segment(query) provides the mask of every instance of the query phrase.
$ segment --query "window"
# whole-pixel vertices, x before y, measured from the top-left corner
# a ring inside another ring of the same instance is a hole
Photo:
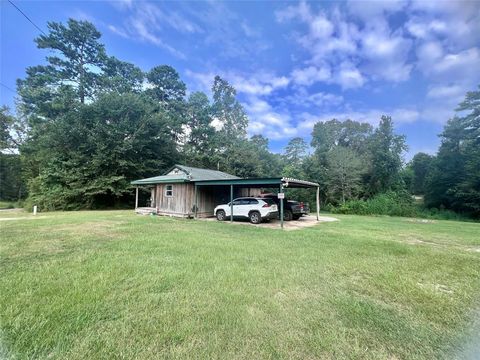
[[[258,201],[255,199],[247,199],[247,204],[250,205],[254,205],[258,204]]]
[[[165,196],[168,197],[172,197],[173,195],[173,185],[166,185],[165,192]]]

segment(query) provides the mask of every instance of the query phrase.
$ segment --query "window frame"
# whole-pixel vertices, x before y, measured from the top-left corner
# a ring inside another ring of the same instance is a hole
[[[173,185],[171,184],[167,185],[165,185],[165,197],[173,197]],[[170,191],[170,195],[169,193]]]

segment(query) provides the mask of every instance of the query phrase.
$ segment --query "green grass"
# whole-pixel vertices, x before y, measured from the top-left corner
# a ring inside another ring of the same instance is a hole
[[[66,359],[122,358],[126,359],[187,358],[255,359],[260,358],[290,359],[294,358],[411,359],[452,358],[464,347],[480,305],[480,224],[449,221],[422,222],[406,218],[338,216],[341,221],[290,232],[234,224],[133,215],[131,211],[41,213],[34,219],[29,214],[1,215],[26,219],[0,221],[0,357]]]

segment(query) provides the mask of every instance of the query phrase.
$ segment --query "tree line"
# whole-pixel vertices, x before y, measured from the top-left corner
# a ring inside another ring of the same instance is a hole
[[[269,152],[268,139],[261,135],[247,136],[248,118],[232,85],[217,75],[213,80],[210,97],[202,91],[187,93],[187,87],[173,66],[158,65],[146,72],[134,65],[109,55],[100,40],[101,35],[92,23],[70,19],[67,24],[52,22],[48,24],[48,33],[35,39],[38,48],[50,50],[45,65],[27,67],[25,78],[17,80],[17,109],[15,117],[5,106],[0,109],[0,135],[1,153],[0,198],[7,200],[26,198],[26,204],[37,204],[41,209],[60,210],[121,206],[132,202],[131,180],[160,174],[176,163],[221,170],[241,177],[286,176],[316,181],[321,185],[322,205],[346,212],[356,210],[350,205],[365,202],[384,194],[411,204],[411,194],[425,194],[425,205],[479,216],[480,167],[479,138],[479,92],[468,93],[460,108],[464,116],[451,119],[442,134],[442,144],[437,155],[417,154],[410,163],[404,164],[403,155],[407,148],[404,136],[395,134],[392,119],[383,115],[377,127],[351,120],[319,122],[314,126],[310,146],[299,136],[290,140],[282,155]],[[303,190],[291,190],[291,195],[307,201],[311,195]]]

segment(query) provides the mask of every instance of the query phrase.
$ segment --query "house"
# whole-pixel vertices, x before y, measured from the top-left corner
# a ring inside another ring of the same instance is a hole
[[[247,196],[257,196],[265,189],[276,189],[282,194],[285,188],[317,188],[317,211],[319,207],[319,185],[312,182],[282,177],[242,178],[220,171],[179,165],[173,165],[164,175],[132,181],[131,184],[136,186],[136,197],[135,208],[137,213],[152,213],[160,215],[166,215],[184,217],[207,217],[214,216],[213,211],[217,205],[227,203],[236,197]],[[149,206],[139,206],[139,191],[139,187],[146,187],[151,193],[149,204],[140,204]]]
[[[134,181],[131,184],[138,186],[146,186],[150,188],[151,194],[149,207],[138,207],[138,187],[137,189],[136,210],[140,213],[148,212],[149,213],[153,212],[159,215],[167,215],[183,217],[206,217],[213,216],[213,211],[216,205],[229,202],[230,194],[228,187],[209,187],[205,186],[199,187],[198,183],[206,181],[215,181],[236,180],[241,178],[221,171],[197,168],[181,165],[175,165],[163,175]],[[260,193],[259,189],[237,188],[234,193],[234,197],[245,196],[254,196]]]

